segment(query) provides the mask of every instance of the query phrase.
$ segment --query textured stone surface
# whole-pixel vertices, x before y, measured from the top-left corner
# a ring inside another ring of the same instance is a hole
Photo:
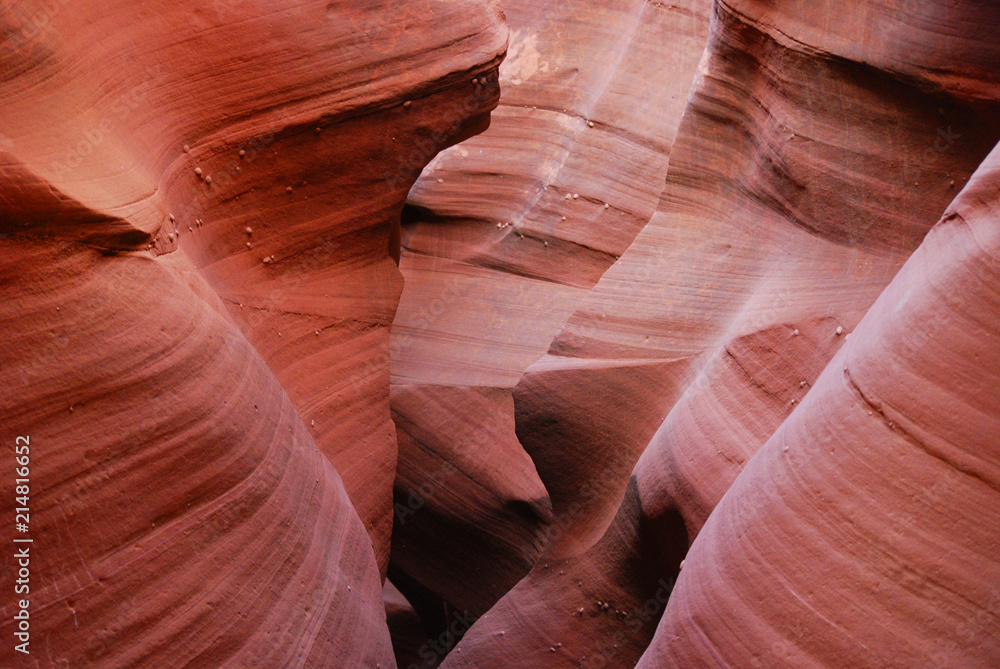
[[[0,351],[5,457],[13,474],[13,444],[20,433],[30,437],[30,534],[30,575],[30,657],[13,651],[17,598],[4,594],[0,619],[3,666],[28,667],[43,657],[54,666],[94,667],[273,666],[326,667],[391,665],[392,653],[381,604],[380,575],[368,537],[333,467],[320,451],[275,377],[215,300],[198,298],[176,262],[136,253],[112,258],[71,241],[0,240],[0,316],[6,344]],[[14,494],[3,499],[3,531],[8,543],[14,532]],[[17,562],[5,560],[5,581],[11,585]]]
[[[504,3],[512,33],[508,56],[500,68],[501,100],[488,131],[437,156],[414,186],[404,218],[401,269],[406,283],[391,335],[393,403],[401,444],[395,502],[407,504],[410,489],[430,484],[432,471],[403,444],[414,429],[434,435],[436,457],[455,464],[462,473],[449,481],[449,494],[475,504],[434,504],[434,520],[418,515],[394,528],[393,563],[456,607],[479,613],[523,577],[553,534],[548,515],[530,511],[546,493],[533,467],[517,467],[487,481],[475,471],[526,460],[515,433],[511,392],[525,370],[546,351],[554,335],[606,269],[614,263],[653,214],[666,173],[668,159],[707,30],[708,2],[698,1],[667,5],[645,2],[512,2]],[[511,504],[522,510],[511,519]]]
[[[995,391],[1000,377],[997,353],[1000,330],[1000,146],[990,156],[867,314],[800,406],[768,440],[720,502],[693,545],[667,613],[639,667],[683,667],[717,663],[742,666],[790,666],[993,667],[1000,661],[1000,562],[1000,525],[996,512],[1000,497],[1000,398]]]
[[[656,597],[659,582],[672,583],[688,546],[745,466],[806,396],[853,330],[998,139],[996,46],[985,36],[999,24],[994,7],[947,8],[943,2],[911,13],[873,3],[845,8],[822,4],[802,13],[791,3],[715,4],[711,35],[672,149],[666,185],[656,213],[621,258],[608,269],[515,389],[516,430],[550,496],[556,525],[538,566],[474,628],[444,666],[633,666],[649,641],[663,607]],[[755,658],[768,667],[779,661],[756,653],[771,643],[792,643],[796,629],[759,629],[752,654],[734,632],[755,615],[774,621],[759,573],[721,578],[716,572],[733,566],[698,552],[705,563],[670,626],[661,630],[647,666],[746,665]],[[922,649],[946,644],[942,665],[991,662],[991,649],[969,650],[999,628],[982,589],[976,593],[979,628],[958,646],[948,646],[948,623],[927,624]],[[776,587],[787,571],[805,578],[815,573],[806,557],[826,550],[800,534],[789,534],[784,545],[801,541],[799,561],[790,563],[775,555],[766,563]],[[717,632],[727,654],[713,654],[702,641]],[[907,667],[906,655],[879,650],[876,656]],[[798,629],[802,635],[835,635],[835,626]],[[729,522],[751,531],[744,512],[731,509]],[[771,520],[760,513],[753,529],[768,534]],[[760,470],[755,489],[767,487],[772,472]],[[830,651],[817,666],[837,666],[837,651]],[[867,32],[874,16],[892,30]],[[956,41],[973,15],[980,27]],[[906,566],[919,557],[913,552],[891,558]],[[604,604],[620,613],[612,624],[601,613]],[[728,590],[711,593],[709,573]],[[845,602],[852,589],[826,594]],[[926,592],[923,605],[933,609],[935,598]]]
[[[423,0],[399,9],[383,1],[348,2],[70,3],[3,4],[0,61],[0,230],[4,268],[0,296],[5,349],[2,374],[5,445],[23,432],[34,439],[34,536],[47,553],[33,567],[34,637],[53,666],[392,666],[380,586],[388,564],[397,440],[389,412],[388,331],[403,282],[398,271],[399,213],[417,172],[441,149],[486,128],[499,95],[496,75],[509,35],[498,3],[491,0]],[[0,602],[4,635],[10,638],[12,605],[8,592]],[[4,537],[13,531],[12,498],[4,494]]]
[[[1000,369],[1000,4],[984,1],[611,0],[551,2],[452,0],[170,4],[0,2],[0,437],[12,458],[16,435],[31,435],[32,657],[0,649],[0,665],[71,667],[586,667],[991,667],[1000,665],[999,386]],[[6,584],[0,601],[0,636],[12,639],[16,602]],[[3,493],[0,527],[5,542],[16,532],[11,495]],[[16,561],[0,561],[6,583]]]

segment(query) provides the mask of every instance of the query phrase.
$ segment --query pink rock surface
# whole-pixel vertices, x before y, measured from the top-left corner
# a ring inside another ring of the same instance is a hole
[[[533,466],[508,468],[506,463],[530,463],[515,434],[511,393],[526,368],[546,351],[554,335],[606,269],[614,263],[653,214],[665,176],[670,151],[707,30],[708,2],[685,2],[670,6],[643,2],[512,2],[504,3],[512,34],[507,58],[500,68],[501,99],[488,131],[439,155],[415,184],[404,219],[401,269],[406,283],[391,334],[393,412],[400,430],[400,456],[395,503],[407,505],[410,488],[433,484],[423,451],[405,446],[413,429],[433,436],[435,459],[453,463],[461,472],[449,481],[449,494],[475,503],[435,503],[429,516],[395,526],[393,564],[459,609],[479,614],[527,573],[551,534],[546,515],[534,510],[546,493]],[[498,475],[486,479],[476,472],[494,468]]]
[[[0,3],[0,430],[11,472],[16,438],[31,446],[31,656],[0,649],[2,667],[413,667],[546,669],[612,667],[993,667],[1000,664],[1000,396],[1000,4],[983,0],[812,2],[741,0],[506,2],[470,0],[166,3]],[[19,601],[6,584],[0,600],[0,638],[14,639]],[[12,493],[0,498],[0,536],[19,535]],[[17,573],[8,553],[0,573]]]
[[[203,666],[390,667],[393,663],[380,588],[388,562],[397,440],[389,411],[388,335],[402,283],[397,267],[400,211],[417,171],[441,149],[486,128],[498,97],[496,73],[508,40],[502,10],[494,0],[425,0],[395,11],[387,2],[344,3],[51,3],[41,8],[4,4],[0,81],[0,227],[4,278],[0,290],[5,355],[2,373],[5,445],[28,433],[34,445],[33,531],[43,556],[33,567],[32,615],[36,642],[54,666]],[[0,601],[4,634],[10,639],[14,607],[9,590]],[[12,497],[2,501],[4,537],[13,532]]]
[[[444,666],[633,666],[648,643],[662,607],[655,597],[658,581],[673,582],[685,551],[748,461],[796,408],[859,321],[998,139],[995,48],[985,44],[956,63],[953,43],[933,47],[978,12],[979,21],[998,26],[992,10],[919,12],[891,19],[894,27],[911,23],[919,46],[909,55],[901,29],[863,43],[872,52],[864,58],[791,30],[800,17],[789,7],[716,4],[710,39],[670,155],[669,170],[659,209],[622,258],[607,270],[554,340],[547,354],[531,367],[514,391],[517,432],[550,496],[558,526],[534,571],[475,626]],[[647,666],[745,666],[753,657],[735,641],[742,617],[768,605],[756,589],[753,596],[735,589],[714,594],[714,609],[701,611],[698,630],[682,640],[660,630],[657,649],[679,647],[676,655],[654,655]],[[859,6],[856,14],[824,5],[811,18],[822,27],[824,12],[835,13],[839,32],[864,31],[867,18],[890,11],[880,6]],[[717,628],[732,645],[726,657],[683,650]],[[599,601],[623,613],[617,626],[590,614]],[[809,574],[804,559],[786,568]],[[769,561],[777,579],[787,564]],[[649,619],[632,614],[650,605]],[[821,550],[805,541],[801,551]]]
[[[507,31],[498,4],[484,0],[424,1],[396,16],[382,2],[337,6],[320,3],[286,3],[267,12],[249,3],[223,3],[203,9],[161,3],[137,13],[130,5],[59,7],[25,53],[6,54],[25,74],[5,81],[3,117],[11,130],[3,196],[19,226],[38,226],[42,218],[61,228],[70,215],[83,217],[67,235],[95,244],[134,249],[154,238],[158,254],[181,248],[227,305],[295,402],[321,449],[341,471],[353,500],[371,534],[384,569],[391,526],[390,497],[395,445],[388,405],[388,332],[402,283],[391,255],[399,211],[416,173],[399,172],[398,164],[412,160],[417,170],[440,149],[486,127],[497,96],[495,72],[506,46]],[[130,54],[130,66],[107,69],[121,50]],[[116,21],[129,26],[114,40],[104,38]],[[482,87],[467,86],[470,76],[482,76]],[[75,69],[99,74],[75,77]]]
[[[767,441],[730,488],[695,541],[654,641],[638,666],[643,668],[715,665],[790,666],[995,667],[1000,661],[1000,523],[995,512],[1000,499],[1000,398],[995,391],[1000,380],[996,351],[1000,338],[1000,152],[998,146],[876,302],[800,406]]]
[[[380,575],[368,537],[333,466],[322,454],[273,374],[231,321],[220,301],[195,297],[182,266],[144,254],[109,256],[70,241],[23,239],[0,241],[0,316],[6,344],[0,351],[0,399],[11,474],[15,439],[25,434],[30,455],[29,534],[15,533],[14,495],[3,499],[3,537],[30,537],[28,591],[14,596],[15,559],[5,560],[5,595],[0,601],[1,664],[8,667],[57,666],[92,667],[271,667],[392,666],[392,653],[381,604]],[[30,656],[13,650],[20,598],[30,601]]]

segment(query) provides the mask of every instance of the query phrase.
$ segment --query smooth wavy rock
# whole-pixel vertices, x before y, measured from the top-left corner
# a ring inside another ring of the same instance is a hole
[[[407,191],[420,168],[445,146],[484,129],[497,99],[496,68],[506,47],[507,32],[498,4],[487,0],[424,0],[397,14],[384,3],[282,3],[265,11],[246,3],[221,3],[202,9],[161,2],[137,12],[131,4],[58,7],[27,53],[4,52],[5,67],[25,70],[4,83],[4,120],[15,129],[0,193],[20,229],[42,230],[109,248],[137,248],[151,241],[159,253],[181,247],[236,316],[238,322],[289,393],[323,451],[341,471],[350,494],[371,535],[384,570],[388,559],[395,438],[388,407],[388,333],[402,284],[391,255],[398,254],[398,217]],[[131,66],[106,69],[123,50],[131,55]],[[62,229],[68,215],[78,222],[72,230]],[[118,23],[124,26],[113,40],[106,37]],[[478,89],[468,85],[471,76],[483,79]]]
[[[401,269],[406,283],[391,334],[393,413],[400,428],[400,457],[395,502],[409,508],[410,489],[435,485],[430,476],[446,461],[461,471],[448,483],[449,499],[472,499],[475,503],[436,503],[426,518],[423,510],[394,528],[393,564],[460,610],[479,614],[528,572],[551,535],[545,490],[515,436],[511,391],[529,365],[546,352],[554,335],[602,274],[621,255],[655,211],[672,144],[707,31],[708,1],[694,0],[667,5],[636,0],[625,2],[530,2],[515,0],[504,4],[512,32],[508,56],[500,69],[501,99],[488,131],[444,152],[432,161],[412,190],[404,219]],[[428,445],[409,447],[414,430],[433,437],[436,469],[427,458]],[[479,472],[500,466],[505,474],[486,477]]]
[[[547,355],[531,367],[514,391],[517,433],[549,493],[557,526],[541,560],[528,577],[477,624],[444,665],[448,667],[490,666],[502,657],[516,667],[632,666],[650,639],[663,606],[656,596],[661,583],[672,584],[686,549],[749,460],[797,407],[864,315],[999,138],[996,45],[984,43],[998,24],[995,8],[895,10],[876,3],[845,7],[822,4],[803,15],[787,3],[719,3],[715,5],[710,39],[671,153],[667,183],[656,214],[617,263],[610,267],[555,338]],[[595,573],[610,575],[595,591],[575,593],[557,583]],[[962,47],[941,37],[961,33],[973,16],[994,28],[977,28]],[[622,612],[617,627],[591,615],[599,602]],[[823,29],[826,14],[842,36],[839,41],[808,41]],[[869,21],[876,14],[893,29],[873,35]],[[703,657],[669,666],[703,666],[718,658]],[[510,660],[496,637],[501,629],[505,646],[522,650]],[[729,625],[718,607],[711,624]]]
[[[995,511],[1000,503],[1000,361],[996,354],[1000,340],[1000,150],[998,146],[866,315],[798,409],[777,430],[739,476],[694,543],[654,642],[638,666],[643,669],[715,665],[770,666],[996,667],[1000,660],[1000,524]]]
[[[142,252],[110,256],[67,240],[0,240],[0,321],[6,345],[0,350],[0,409],[5,417],[3,439],[12,447],[18,435],[28,436],[30,452],[30,588],[31,656],[15,655],[11,641],[3,645],[3,666],[24,667],[41,658],[54,667],[392,667],[393,657],[382,607],[380,575],[369,539],[334,468],[321,453],[278,381],[203,283],[200,298],[188,283],[199,281],[197,272]],[[0,634],[14,639],[16,602],[6,596],[0,608]],[[16,536],[12,495],[3,501],[3,536]],[[16,563],[8,559],[5,569],[12,582]]]
[[[4,244],[3,336],[18,346],[5,351],[3,403],[9,430],[22,430],[39,441],[34,500],[39,517],[37,541],[50,552],[36,565],[38,639],[48,638],[51,661],[100,666],[392,666],[379,585],[388,565],[397,436],[389,413],[388,332],[403,281],[398,271],[399,217],[409,186],[436,151],[486,128],[498,99],[497,72],[509,34],[496,0],[420,0],[399,8],[383,0],[208,4],[114,1],[107,3],[5,4],[0,48],[0,243]]]

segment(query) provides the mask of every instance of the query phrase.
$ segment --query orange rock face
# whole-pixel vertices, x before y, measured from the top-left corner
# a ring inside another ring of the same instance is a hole
[[[540,0],[379,0],[176,3],[0,3],[0,404],[3,446],[0,667],[595,669],[605,667],[994,667],[1000,665],[1000,69],[1000,5],[982,0],[795,2],[784,0]]]
[[[569,468],[553,477],[515,420],[514,389],[527,368],[544,353],[563,324],[602,275],[621,256],[655,210],[688,91],[707,33],[708,3],[695,1],[671,8],[642,2],[553,3],[507,2],[505,6],[512,33],[508,56],[500,68],[501,100],[488,131],[437,156],[414,186],[404,218],[401,269],[406,283],[391,335],[393,411],[401,438],[395,502],[408,507],[411,490],[433,485],[431,459],[452,463],[460,471],[447,483],[450,500],[428,499],[428,510],[394,527],[393,565],[455,608],[481,615],[528,572],[553,539],[570,540],[563,516],[553,517],[550,510],[563,511],[560,477],[571,487],[589,483]],[[656,115],[642,112],[648,104],[658,108]],[[592,496],[606,500],[608,491],[601,489]]]
[[[786,537],[799,538],[795,562],[769,557],[765,573],[728,574],[741,559],[731,544],[746,531],[773,531],[762,511],[751,526],[740,507],[715,509],[756,453],[804,402],[856,327],[999,139],[995,45],[984,37],[999,24],[993,8],[893,7],[873,3],[843,10],[823,5],[804,13],[781,4],[715,3],[709,34],[669,148],[665,187],[631,245],[590,284],[566,261],[544,265],[549,283],[583,284],[585,295],[559,298],[575,312],[559,314],[539,300],[521,321],[510,307],[491,331],[524,344],[545,319],[562,322],[544,355],[525,369],[500,346],[473,348],[461,361],[477,361],[480,350],[513,366],[516,437],[530,456],[551,500],[554,521],[529,548],[541,553],[531,572],[474,627],[444,666],[614,667],[647,666],[836,666],[845,646],[792,660],[791,647],[812,635],[836,635],[839,628],[794,621],[793,609],[768,611],[763,590],[786,587],[790,573],[808,576],[824,570],[815,556],[831,554],[806,538],[806,527],[821,526],[832,537],[844,518],[805,514],[805,500],[795,506],[803,519]],[[447,182],[419,181],[410,198],[423,219],[404,240],[403,272],[418,276],[406,286],[393,338],[404,337],[411,284],[454,280],[455,264],[428,264],[429,253],[452,254],[473,234],[449,221],[478,223],[477,203],[450,202]],[[975,620],[962,641],[947,639],[959,629],[943,621],[899,620],[880,608],[885,627],[926,635],[920,650],[939,649],[941,666],[996,662],[992,650],[968,651],[999,629],[982,587],[963,614]],[[437,334],[455,322],[447,311],[410,341],[439,341],[420,357],[443,362],[427,375],[457,386],[461,338]],[[729,529],[716,531],[715,548],[685,554],[714,513],[732,515]],[[875,651],[853,666],[914,666],[914,656],[888,648]],[[885,553],[895,576],[919,556],[890,545],[864,553],[859,563]],[[667,592],[679,577],[680,593],[653,641]],[[412,383],[416,366],[400,355],[393,382]],[[827,590],[809,585],[833,604],[849,597],[854,583]],[[558,203],[566,208],[579,204],[587,188],[573,185]],[[738,632],[758,616],[769,621],[751,642]],[[526,271],[480,260],[481,252],[466,263],[487,264],[521,281]],[[434,167],[500,129],[497,123],[489,132],[440,156]],[[611,229],[573,225],[575,235],[593,229],[602,240],[614,237]],[[510,299],[519,293],[497,278],[490,285]],[[872,438],[869,448],[888,457],[889,445]],[[761,469],[755,488],[766,488],[773,471]],[[829,560],[855,560],[850,546]],[[772,646],[789,650],[786,656],[767,655]],[[981,29],[963,33],[972,15]],[[487,309],[501,302],[476,294]],[[934,608],[935,598],[925,593],[916,598]],[[880,638],[874,631],[863,643],[872,648]],[[996,382],[982,366],[980,382]],[[725,650],[712,650],[716,631]],[[981,543],[968,554],[989,553]],[[871,20],[886,28],[869,33]]]
[[[398,270],[399,214],[412,181],[439,150],[486,128],[499,94],[496,71],[507,45],[507,28],[497,2],[426,0],[400,11],[385,3],[51,3],[43,7],[3,5],[4,47],[0,55],[0,222],[3,361],[0,371],[5,445],[26,434],[32,443],[32,655],[56,666],[390,667],[393,661],[380,594],[389,554],[397,439],[389,411],[388,335],[403,281]],[[12,639],[16,603],[5,585],[0,632]],[[14,531],[13,494],[2,505],[5,542]],[[1,664],[29,662],[4,644]]]

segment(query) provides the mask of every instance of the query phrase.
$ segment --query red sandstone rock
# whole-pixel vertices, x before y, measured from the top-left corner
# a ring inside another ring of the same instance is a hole
[[[334,468],[321,453],[279,383],[203,283],[194,292],[188,283],[201,281],[192,267],[139,253],[108,256],[69,240],[0,239],[0,319],[6,340],[0,352],[0,406],[10,475],[16,436],[27,435],[30,449],[30,533],[15,534],[14,495],[6,495],[2,503],[2,535],[31,537],[29,567],[30,657],[13,651],[16,603],[10,578],[0,606],[3,666],[26,667],[43,658],[53,666],[105,667],[254,666],[391,666],[392,653],[381,607],[380,576],[370,542]]]
[[[552,343],[548,354],[530,368],[515,390],[517,432],[551,497],[554,516],[566,524],[532,572],[473,629],[444,666],[632,666],[650,637],[662,607],[647,620],[610,625],[601,618],[572,619],[601,601],[627,613],[655,601],[656,580],[676,577],[684,552],[744,466],[791,413],[892,277],[998,138],[995,47],[984,45],[965,65],[948,60],[952,45],[934,51],[935,35],[956,33],[965,23],[965,14],[939,12],[930,25],[924,12],[891,18],[896,42],[881,33],[862,63],[853,51],[826,58],[784,24],[781,9],[716,5],[712,36],[670,156],[669,174],[659,210],[621,259],[610,267]],[[720,661],[697,643],[714,629],[735,631],[767,601],[759,590],[742,595],[732,584],[728,592],[713,593],[713,608],[699,615],[695,634],[687,615],[705,593],[688,595],[684,610],[661,635],[651,666],[703,666]],[[837,31],[866,30],[865,9],[837,12]],[[753,656],[725,633],[729,666],[744,666]],[[919,28],[920,48],[908,55],[900,27],[910,22]],[[774,572],[812,573],[798,563],[777,565],[777,555],[767,565]],[[989,10],[978,19],[995,27],[1000,24]],[[682,625],[688,636],[680,642],[670,631]],[[760,473],[757,486],[766,486],[768,472]],[[732,623],[726,615],[731,605],[738,607]],[[581,592],[565,586],[582,579]],[[559,574],[544,565],[560,563]]]
[[[602,274],[622,254],[653,212],[665,177],[669,154],[706,33],[708,2],[687,2],[672,6],[641,2],[513,2],[504,3],[512,31],[508,56],[501,68],[502,99],[488,131],[443,153],[430,164],[410,194],[411,209],[404,220],[401,268],[406,282],[391,337],[394,418],[400,428],[400,460],[395,502],[406,504],[409,488],[429,482],[421,450],[406,448],[408,430],[433,435],[435,457],[459,467],[448,488],[454,502],[436,504],[429,515],[395,527],[393,563],[460,609],[478,613],[525,575],[552,534],[545,517],[531,510],[545,493],[533,468],[519,466],[487,481],[475,471],[527,460],[514,432],[511,391],[523,373],[545,350],[568,316]],[[480,421],[483,411],[498,416]]]
[[[709,1],[510,3],[510,53],[496,80],[508,33],[494,0],[315,3],[181,5],[159,2],[4,7],[0,62],[0,382],[5,444],[31,434],[34,659],[57,666],[391,667],[394,663],[452,667],[994,666],[1000,663],[997,540],[1000,234],[1000,125],[1000,7],[988,2],[715,2],[708,32]],[[11,591],[0,600],[0,636],[13,638]],[[15,534],[10,496],[0,503],[3,537]],[[437,156],[440,149],[485,130],[499,98],[492,129]],[[29,665],[5,645],[0,663]],[[392,579],[384,586],[393,520]]]
[[[1000,661],[1000,522],[995,511],[1000,500],[1000,395],[1000,364],[995,354],[1000,337],[1000,155],[999,145],[865,316],[844,348],[834,357],[803,402],[761,448],[720,502],[692,547],[667,612],[639,667],[683,667],[722,664],[745,666],[860,666],[995,667]]]
[[[49,551],[35,564],[34,637],[52,662],[83,666],[392,666],[379,588],[388,560],[396,445],[389,409],[388,332],[402,283],[398,270],[398,217],[409,187],[436,151],[486,128],[499,94],[495,74],[508,42],[502,11],[494,0],[421,1],[399,10],[384,2],[347,3],[129,3],[51,3],[42,8],[5,7],[0,72],[0,232],[3,236],[2,333],[9,346],[0,375],[6,444],[22,431],[35,439],[36,540]],[[9,593],[1,601],[5,634],[11,631]],[[13,519],[10,497],[3,498],[5,537]]]

